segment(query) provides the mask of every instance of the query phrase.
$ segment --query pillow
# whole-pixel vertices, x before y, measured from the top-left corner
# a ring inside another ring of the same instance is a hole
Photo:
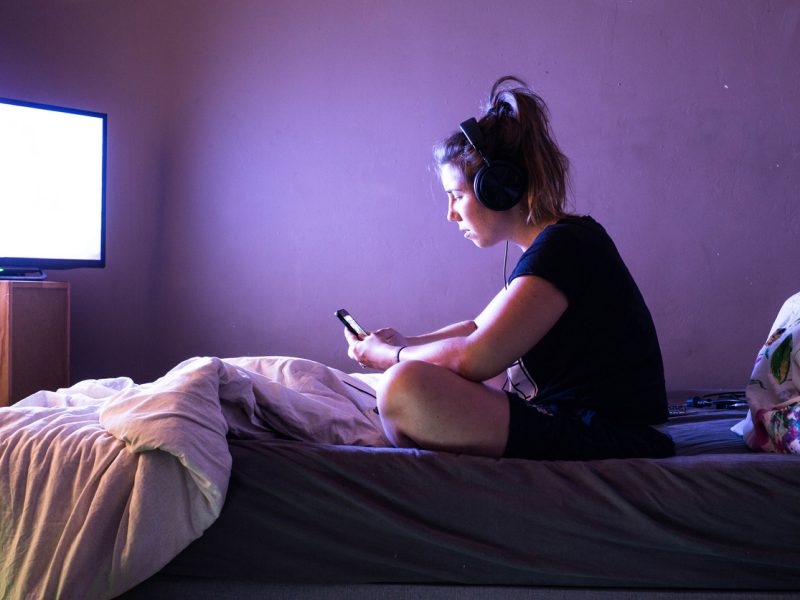
[[[787,299],[779,312],[766,343],[758,354],[750,380],[745,390],[749,408],[748,415],[736,429],[742,434],[747,445],[753,449],[772,452],[800,454],[800,292]]]

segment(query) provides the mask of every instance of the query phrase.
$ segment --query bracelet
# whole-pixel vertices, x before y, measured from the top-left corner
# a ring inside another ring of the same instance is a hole
[[[403,346],[399,348],[396,354],[396,363],[397,365],[400,361],[400,352],[408,346]]]

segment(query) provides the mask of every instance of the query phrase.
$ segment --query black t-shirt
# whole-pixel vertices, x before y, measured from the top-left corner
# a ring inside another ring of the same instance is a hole
[[[527,275],[534,275],[549,281],[565,294],[568,300],[568,308],[555,325],[521,360],[539,387],[534,402],[576,408],[588,408],[618,420],[651,424],[664,422],[668,417],[662,357],[652,317],[636,284],[605,229],[589,216],[568,216],[545,228],[530,247],[524,252],[508,280]]]

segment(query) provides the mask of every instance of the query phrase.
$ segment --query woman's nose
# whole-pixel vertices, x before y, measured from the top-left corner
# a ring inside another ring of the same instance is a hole
[[[448,202],[447,221],[457,221],[459,217],[454,207],[454,200],[449,197]]]

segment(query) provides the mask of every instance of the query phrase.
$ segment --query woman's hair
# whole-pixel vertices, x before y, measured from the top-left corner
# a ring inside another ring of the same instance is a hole
[[[527,193],[524,198],[527,202],[529,223],[538,224],[564,216],[569,181],[568,172],[569,162],[556,143],[550,130],[548,109],[542,98],[529,89],[523,81],[513,76],[506,76],[497,80],[492,87],[489,101],[484,113],[477,121],[485,141],[484,153],[490,161],[501,160],[515,164],[527,176]],[[485,162],[460,130],[434,147],[434,158],[438,170],[448,164],[459,169],[468,183],[473,185],[476,174]]]

